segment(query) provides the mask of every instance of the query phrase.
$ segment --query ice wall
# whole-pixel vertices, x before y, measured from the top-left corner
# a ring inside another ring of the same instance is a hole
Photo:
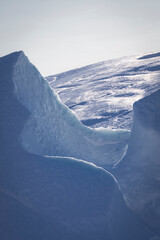
[[[103,130],[105,129],[96,130],[90,129],[83,125],[72,111],[62,104],[55,92],[50,88],[48,82],[44,79],[33,65],[29,61],[25,55],[21,52],[17,61],[14,66],[13,77],[15,88],[15,93],[21,103],[28,109],[31,114],[29,119],[25,126],[21,135],[21,141],[25,149],[33,153],[47,155],[66,156],[80,158],[97,164],[98,165],[112,165],[118,161],[124,154],[126,150],[126,146],[130,133],[126,130]]]

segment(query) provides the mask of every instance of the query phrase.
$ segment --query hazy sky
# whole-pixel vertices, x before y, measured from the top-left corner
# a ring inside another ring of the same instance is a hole
[[[160,51],[160,0],[42,0],[0,0],[0,56],[22,49],[29,58],[44,76],[53,74],[100,61],[123,56]]]

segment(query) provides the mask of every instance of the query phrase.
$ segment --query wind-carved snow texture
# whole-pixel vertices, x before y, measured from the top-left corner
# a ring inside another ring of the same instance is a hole
[[[101,127],[109,127],[117,129],[117,128],[130,129],[132,124],[132,106],[134,102],[156,91],[160,86],[160,53],[156,53],[154,54],[146,55],[142,57],[138,56],[123,57],[118,59],[109,60],[66,72],[51,76],[46,78],[50,83],[50,85],[59,95],[62,101],[70,108],[75,111],[80,120],[85,124],[94,128]]]
[[[133,127],[130,141],[127,152],[125,156],[122,160],[117,166],[117,169],[115,169],[115,174],[117,178],[126,201],[129,207],[138,213],[142,217],[145,222],[160,234],[160,89],[152,94],[140,100],[134,104],[134,114]]]
[[[20,135],[26,122],[33,112],[33,106],[35,109],[35,114],[42,114],[45,109],[43,105],[46,97],[50,104],[50,95],[56,101],[57,97],[48,89],[48,85],[44,83],[42,78],[38,72],[28,61],[22,52],[17,52],[0,59],[0,82],[1,86],[0,91],[0,130],[1,134],[0,145],[0,229],[0,239],[7,240],[83,240],[136,240],[149,240],[155,235],[137,218],[135,214],[126,207],[117,183],[114,177],[102,168],[99,168],[92,164],[72,158],[60,157],[48,157],[37,155],[30,153],[23,148],[20,142]],[[34,89],[34,96],[40,101],[41,99],[42,110],[37,112],[37,102],[34,98],[29,83]],[[25,83],[24,74],[27,74],[29,84]],[[33,83],[37,78],[40,83]],[[21,88],[21,92],[18,96],[16,95]],[[59,128],[59,123],[53,122]],[[48,111],[52,111],[49,104]],[[57,104],[54,105],[54,112],[55,111]],[[61,106],[67,111],[67,107]],[[39,93],[36,91],[38,86]],[[46,128],[46,131],[52,129]],[[23,106],[20,100],[23,101]]]
[[[126,147],[130,133],[128,130],[119,130],[103,129],[103,128],[94,130],[83,125],[72,111],[62,104],[59,98],[49,86],[48,82],[40,75],[37,70],[28,60],[23,53],[21,53],[14,67],[13,78],[15,89],[15,93],[19,100],[29,111],[31,115],[23,130],[21,137],[21,141],[25,149],[33,153],[44,155],[65,156],[78,158],[97,164],[95,165],[103,166],[112,165],[118,162],[126,152]]]

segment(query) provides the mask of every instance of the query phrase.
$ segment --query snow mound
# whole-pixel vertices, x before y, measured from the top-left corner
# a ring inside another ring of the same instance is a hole
[[[0,229],[0,237],[5,240],[9,239],[12,240],[53,240],[69,240],[86,240],[90,239],[95,240],[122,240],[149,240],[153,234],[145,226],[125,205],[121,193],[115,180],[111,175],[102,169],[75,159],[65,158],[47,158],[23,152],[23,156],[12,152],[12,157],[9,159],[9,163],[13,161],[16,166],[16,171],[8,176],[10,184],[6,187],[6,181],[0,184],[0,200],[1,220],[3,228]],[[5,176],[4,165],[1,164],[3,171],[3,180]],[[21,170],[24,175],[17,176]]]
[[[152,94],[140,100],[134,104],[134,118],[133,127],[127,153],[115,170],[115,174],[117,178],[126,201],[129,207],[136,211],[140,214],[144,221],[150,226],[154,229],[160,234],[160,228],[159,230],[160,222],[160,89]]]

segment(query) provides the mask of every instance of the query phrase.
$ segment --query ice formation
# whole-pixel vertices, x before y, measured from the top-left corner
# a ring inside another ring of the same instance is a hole
[[[1,134],[0,147],[0,239],[7,240],[90,240],[149,240],[159,236],[144,224],[133,211],[127,207],[123,198],[116,179],[108,172],[101,167],[97,167],[93,163],[101,165],[112,164],[121,156],[129,135],[128,131],[93,130],[82,125],[77,118],[67,107],[63,105],[37,70],[28,60],[22,52],[16,52],[0,59],[0,130]],[[137,133],[142,133],[142,139],[148,130],[153,141],[160,138],[154,133],[159,130],[159,124],[154,124],[155,128],[152,127],[152,123],[157,123],[159,112],[154,118],[146,116],[146,125],[137,129]],[[119,170],[118,176],[123,193],[132,209],[132,201],[124,186]],[[154,154],[153,144],[148,146],[155,157],[154,162],[158,168],[158,149]],[[159,97],[159,92],[153,96],[153,104]],[[136,144],[141,143],[141,137],[137,142],[130,139]],[[157,179],[158,184],[158,174],[149,180]],[[155,104],[150,106],[154,113]],[[131,184],[125,173],[124,178]],[[135,193],[139,193],[139,189],[134,188]],[[142,158],[142,167],[146,164]],[[43,156],[55,154],[60,156]],[[133,147],[129,147],[128,153],[130,152]],[[76,159],[74,155],[84,160]],[[153,185],[155,190],[157,190],[157,185]],[[144,175],[145,182],[148,175]],[[133,197],[139,201],[140,197]],[[138,111],[137,116],[142,116]],[[134,170],[136,182],[137,177]],[[152,98],[148,101],[152,103]],[[146,131],[142,132],[145,127]],[[150,165],[150,158],[148,164]]]
[[[100,166],[111,165],[115,164],[124,154],[126,150],[126,146],[130,135],[130,132],[126,130],[122,130],[100,129],[94,130],[83,125],[72,111],[62,104],[55,92],[50,88],[48,83],[40,74],[34,66],[30,63],[25,55],[21,52],[16,63],[15,63],[13,71],[13,78],[15,89],[15,93],[21,103],[28,109],[31,114],[23,129],[21,136],[21,140],[25,149],[33,153],[44,155],[57,156],[65,156],[79,158],[96,164]]]

